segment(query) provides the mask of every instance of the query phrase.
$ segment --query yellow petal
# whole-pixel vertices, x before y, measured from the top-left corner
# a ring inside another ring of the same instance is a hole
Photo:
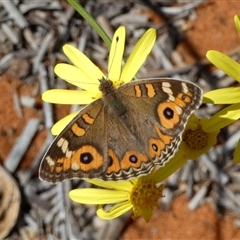
[[[239,103],[240,101],[240,88],[238,87],[229,87],[231,88],[226,88],[214,90],[210,91],[205,93],[203,99],[203,103],[207,103],[222,104],[230,104]]]
[[[125,27],[121,26],[116,31],[113,37],[109,56],[108,69],[108,76],[111,81],[120,80],[121,66],[123,56],[125,41]]]
[[[232,123],[240,118],[240,103],[237,103],[225,108],[214,115],[202,126],[203,130],[207,132],[213,132],[218,130]]]
[[[137,43],[134,48],[125,65],[121,74],[120,80],[126,83],[132,80],[146,59],[152,48],[155,42],[156,36],[156,30],[152,28],[147,31],[144,34]]]
[[[132,204],[128,201],[121,203],[115,205],[106,211],[100,206],[97,211],[97,215],[101,218],[107,220],[113,219],[118,217],[122,215],[126,212],[130,210],[132,208]]]
[[[86,179],[84,180],[95,185],[105,188],[119,190],[126,191],[130,192],[133,186],[129,181],[116,182],[108,181],[103,181],[95,179]]]
[[[63,46],[63,50],[65,54],[75,66],[81,70],[87,77],[97,83],[100,78],[101,80],[104,76],[104,75],[100,69],[94,64],[93,63],[89,58],[76,48],[70,45],[67,44]]]
[[[54,135],[59,135],[63,130],[70,122],[79,112],[78,110],[77,112],[75,112],[71,114],[68,115],[60,120],[56,123],[54,125],[51,129],[51,133]]]
[[[72,84],[85,90],[92,92],[99,92],[99,82],[97,77],[93,74],[91,79],[90,77],[76,67],[68,64],[60,63],[55,66],[54,71],[59,77]]]
[[[92,93],[87,91],[70,90],[58,89],[51,89],[53,90],[48,90],[43,93],[42,95],[42,99],[46,102],[54,103],[59,104],[88,104],[94,100],[95,94]]]
[[[234,159],[234,163],[240,163],[240,140],[239,140],[235,149],[234,156],[233,161]]]
[[[185,154],[180,150],[178,150],[174,156],[174,157],[169,160],[164,166],[165,167],[160,167],[155,173],[153,179],[154,179],[156,183],[160,182],[166,179],[167,178],[175,172],[185,164],[187,160],[187,156],[182,155]]]
[[[240,81],[240,64],[235,61],[226,55],[220,52],[212,50],[211,50],[207,52],[206,56],[210,62],[216,66],[217,68],[221,70],[234,79],[238,81]]]
[[[237,15],[235,15],[234,18],[235,25],[238,33],[240,38],[240,17]]]
[[[69,192],[69,196],[73,201],[84,204],[110,204],[125,201],[129,198],[129,194],[128,193],[124,191],[113,190],[99,189],[89,188],[86,188],[82,189],[76,189],[72,190]]]
[[[190,130],[195,130],[197,129],[199,124],[199,120],[196,116],[195,114],[192,114],[188,120],[187,125],[185,129],[188,128],[192,129]]]

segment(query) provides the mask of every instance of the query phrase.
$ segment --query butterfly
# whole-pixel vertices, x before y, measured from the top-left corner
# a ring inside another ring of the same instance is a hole
[[[146,79],[134,81],[123,85],[116,89],[113,85],[112,81],[102,78],[100,82],[99,88],[102,93],[102,97],[83,108],[76,116],[55,139],[47,151],[42,160],[39,171],[39,175],[40,179],[51,183],[57,183],[67,179],[82,178],[95,178],[107,181],[115,181],[126,180],[148,174],[156,166],[162,166],[173,157],[181,141],[181,136],[190,115],[200,106],[202,98],[202,90],[196,85],[190,82],[168,78],[156,79]]]

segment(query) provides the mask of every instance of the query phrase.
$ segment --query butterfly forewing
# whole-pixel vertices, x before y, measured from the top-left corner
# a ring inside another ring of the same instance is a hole
[[[171,79],[144,79],[146,80],[132,81],[131,83],[123,85],[119,90],[123,96],[123,101],[127,101],[126,105],[130,106],[139,112],[139,116],[142,114],[146,114],[148,118],[157,123],[161,129],[161,130],[171,135],[177,135],[182,132],[187,122],[187,120],[196,109],[200,106],[202,98],[202,91],[197,85],[187,81]]]
[[[149,155],[155,165],[164,165],[174,154],[178,148],[181,140],[181,135],[184,129],[188,119],[195,110],[200,106],[202,97],[202,90],[196,85],[186,81],[170,79],[150,79],[144,80],[134,81],[119,88],[124,104],[128,109],[126,110],[136,117],[134,123],[138,122],[134,135],[140,135],[139,137],[143,143],[147,147],[146,151]],[[135,171],[139,171],[136,168]]]
[[[105,118],[103,108],[103,101],[100,99],[84,107],[80,112],[66,127],[55,139],[44,156],[41,164],[39,173],[40,179],[54,183],[67,179],[78,178],[92,178],[103,174],[106,164],[104,160],[107,156],[103,156],[107,151],[107,136],[106,125],[103,123]]]

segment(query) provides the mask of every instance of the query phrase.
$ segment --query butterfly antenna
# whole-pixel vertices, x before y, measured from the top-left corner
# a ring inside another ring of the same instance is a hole
[[[119,40],[119,36],[116,36],[112,41],[112,42],[115,41],[116,41],[116,42],[113,55],[112,60],[113,61],[109,62],[109,66],[107,76],[108,80],[109,78],[108,74],[111,70],[114,62],[115,54],[116,56],[117,45]],[[119,78],[120,80],[120,75]],[[118,81],[120,81],[119,79]]]

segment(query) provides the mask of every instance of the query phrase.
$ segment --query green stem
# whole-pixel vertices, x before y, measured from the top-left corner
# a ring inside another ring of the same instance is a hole
[[[90,14],[75,0],[67,0],[81,16],[92,26],[103,40],[107,45],[110,49],[111,43],[111,39],[109,37],[102,28]]]

